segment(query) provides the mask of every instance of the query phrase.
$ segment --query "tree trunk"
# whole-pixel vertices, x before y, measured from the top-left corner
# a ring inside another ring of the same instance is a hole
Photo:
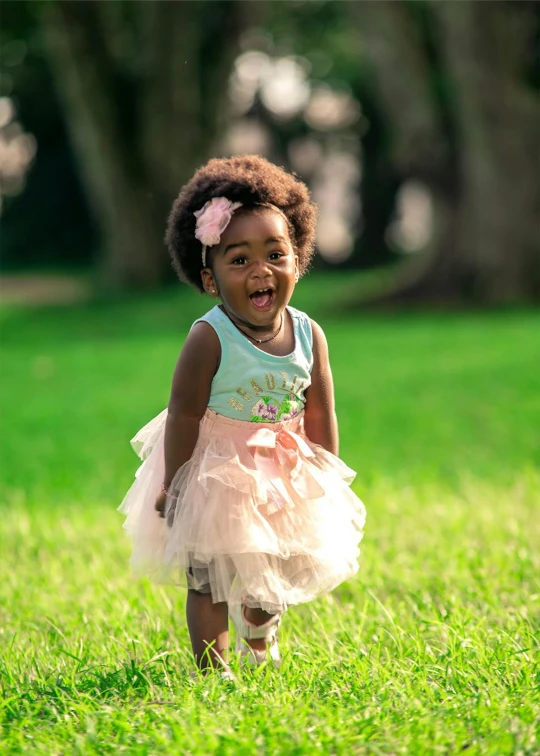
[[[210,156],[218,128],[222,124],[227,92],[227,81],[241,26],[242,2],[183,2],[174,0],[126,3],[124,17],[104,2],[81,0],[50,3],[42,15],[50,54],[71,135],[94,214],[101,229],[104,241],[102,272],[103,285],[111,289],[152,288],[162,281],[169,266],[163,239],[167,214],[177,193],[196,168]],[[120,33],[133,40],[118,52],[115,42]]]
[[[513,8],[501,2],[465,3],[438,2],[432,5],[440,24],[444,59],[451,79],[459,149],[459,172],[460,206],[454,230],[455,243],[453,253],[433,265],[426,274],[423,286],[428,289],[458,293],[464,299],[487,304],[502,304],[532,301],[540,299],[540,111],[536,94],[529,90],[513,68],[509,53],[522,42],[514,37],[518,29],[512,23]]]
[[[147,170],[154,182],[162,184],[169,204],[197,167],[208,158],[218,135],[225,126],[225,109],[227,101],[228,78],[237,49],[237,41],[242,27],[243,17],[241,2],[185,2],[181,0],[160,0],[160,2],[139,2],[141,31],[144,42],[144,67],[141,90],[141,129],[140,146]]]
[[[417,301],[482,304],[499,304],[539,300],[540,294],[540,215],[538,167],[540,113],[537,101],[518,77],[516,62],[523,27],[508,22],[515,11],[511,4],[495,2],[452,2],[441,0],[428,5],[432,27],[440,33],[437,77],[448,82],[451,95],[449,118],[432,86],[426,45],[411,22],[411,8],[404,2],[358,2],[349,4],[363,33],[365,55],[373,69],[376,93],[391,132],[391,154],[401,178],[418,177],[430,188],[434,205],[434,235],[428,253],[407,266],[395,289],[378,300],[385,302]]]
[[[354,252],[345,263],[346,267],[368,269],[388,265],[396,261],[398,254],[387,241],[386,231],[394,215],[396,195],[400,185],[398,169],[385,148],[388,132],[387,126],[371,96],[362,90],[355,93],[362,106],[363,112],[369,123],[369,128],[362,139],[362,159],[361,204],[362,212],[357,222],[355,235],[358,240]]]
[[[347,4],[359,33],[363,68],[367,66],[372,82],[370,96],[378,105],[384,125],[378,126],[387,134],[389,158],[394,168],[393,179],[398,185],[409,178],[420,179],[429,189],[433,198],[434,232],[429,252],[435,258],[451,245],[451,221],[455,212],[455,198],[452,189],[452,147],[445,132],[445,124],[433,93],[430,78],[430,64],[417,28],[414,24],[407,4],[399,0],[386,0],[382,2],[360,1]],[[381,296],[376,300],[393,301],[408,295],[424,274],[426,258],[415,260],[405,268],[394,290]],[[377,243],[372,237],[369,244],[385,244],[384,237],[387,228],[379,228],[382,237]],[[364,208],[364,212],[369,211],[369,205]],[[365,222],[369,228],[369,217]]]
[[[164,251],[151,200],[149,187],[119,123],[113,87],[113,67],[104,44],[97,13],[99,3],[82,1],[50,4],[43,13],[47,42],[74,147],[92,208],[103,235],[103,245],[100,285],[110,290],[134,287],[151,287],[159,283],[163,268]]]
[[[376,96],[387,119],[390,139],[389,149],[399,173],[405,177],[413,175],[428,181],[439,180],[441,167],[448,158],[448,146],[443,131],[439,112],[431,91],[429,66],[418,31],[411,19],[408,4],[400,0],[385,0],[381,2],[365,0],[347,4],[356,24],[363,53],[371,69]]]

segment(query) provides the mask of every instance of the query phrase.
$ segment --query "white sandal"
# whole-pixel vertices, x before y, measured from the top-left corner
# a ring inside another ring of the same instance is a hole
[[[241,658],[244,663],[258,666],[267,661],[268,655],[278,670],[281,663],[277,640],[277,633],[281,620],[281,613],[275,615],[263,625],[256,625],[245,618],[245,605],[235,604],[229,607],[229,614],[236,628],[236,637],[235,652],[241,654]],[[267,645],[268,652],[254,649],[246,642],[251,639],[264,639]]]

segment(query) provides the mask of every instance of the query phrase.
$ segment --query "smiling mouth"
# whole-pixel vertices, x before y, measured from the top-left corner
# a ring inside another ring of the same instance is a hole
[[[275,296],[274,290],[270,288],[258,290],[251,294],[249,298],[254,307],[258,310],[265,310],[270,309],[273,303]]]

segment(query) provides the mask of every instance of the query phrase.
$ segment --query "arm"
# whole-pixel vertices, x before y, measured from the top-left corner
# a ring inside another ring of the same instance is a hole
[[[164,443],[165,469],[164,484],[168,487],[180,467],[190,459],[198,439],[200,421],[207,409],[212,380],[218,368],[221,350],[218,337],[213,328],[204,321],[195,325],[188,335],[181,352],[174,372],[166,422]],[[155,507],[163,515],[166,495],[159,494]]]
[[[312,382],[306,393],[306,399],[304,425],[306,434],[310,441],[320,445],[328,451],[336,455],[338,451],[338,429],[335,411],[333,379],[329,362],[328,345],[323,331],[317,323],[311,320],[313,337],[313,353],[314,361],[312,373]]]

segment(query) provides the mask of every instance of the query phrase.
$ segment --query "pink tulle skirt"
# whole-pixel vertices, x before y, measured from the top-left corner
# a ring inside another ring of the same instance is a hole
[[[127,515],[124,526],[133,540],[132,566],[137,574],[146,574],[158,582],[184,583],[186,573],[191,588],[212,594],[213,602],[242,603],[276,613],[330,591],[357,572],[360,542],[365,519],[365,508],[349,486],[356,475],[342,461],[305,437],[302,415],[281,423],[265,424],[233,420],[208,410],[201,420],[199,438],[191,459],[179,469],[169,489],[165,518],[160,518],[153,507],[164,476],[164,432],[167,413],[166,409],[138,433],[131,442],[143,462],[119,510]]]

